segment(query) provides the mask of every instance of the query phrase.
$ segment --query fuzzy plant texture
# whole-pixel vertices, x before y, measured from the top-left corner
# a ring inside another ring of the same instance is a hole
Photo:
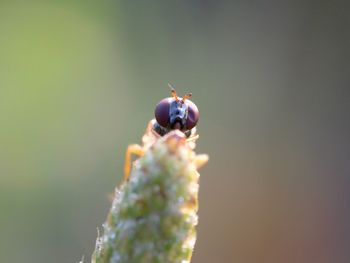
[[[155,142],[153,146],[148,149],[145,154],[134,163],[129,181],[116,188],[114,199],[106,221],[103,225],[103,234],[97,238],[95,250],[92,256],[92,263],[186,263],[190,262],[191,257],[196,238],[196,232],[195,228],[198,219],[197,215],[198,203],[199,175],[197,168],[198,155],[189,147],[183,136],[176,132],[172,132]]]

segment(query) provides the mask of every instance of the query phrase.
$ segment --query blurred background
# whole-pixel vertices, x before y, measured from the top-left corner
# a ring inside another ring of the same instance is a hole
[[[349,6],[343,1],[239,1],[180,0],[174,1],[30,1],[21,4],[16,1],[0,1],[0,248],[1,262],[51,263],[78,262],[84,253],[88,263],[94,247],[98,227],[104,222],[110,205],[107,197],[122,178],[124,155],[127,144],[138,143],[158,101],[169,95],[168,81],[174,85],[180,95],[190,91],[201,113],[197,153],[210,153],[210,162],[201,171],[201,180],[198,237],[192,263],[225,262],[229,263],[350,262],[350,154],[349,29]]]

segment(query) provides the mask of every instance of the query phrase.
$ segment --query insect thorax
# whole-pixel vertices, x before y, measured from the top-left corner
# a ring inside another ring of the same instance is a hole
[[[163,136],[172,130],[173,129],[167,128],[165,128],[160,125],[155,121],[154,125],[153,126],[154,131],[161,136]],[[191,135],[192,133],[192,130],[188,130],[184,132],[184,133],[188,139]]]

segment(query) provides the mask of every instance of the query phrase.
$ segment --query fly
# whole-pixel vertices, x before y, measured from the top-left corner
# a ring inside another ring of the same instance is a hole
[[[156,106],[155,111],[155,118],[150,121],[142,138],[142,145],[134,144],[129,145],[126,152],[124,168],[124,182],[130,178],[132,155],[135,155],[139,157],[143,156],[152,145],[160,138],[172,131],[176,131],[184,138],[185,142],[191,149],[195,149],[195,143],[199,136],[196,132],[196,128],[199,118],[199,111],[196,105],[190,100],[192,93],[188,93],[182,97],[178,96],[174,88],[169,84],[168,84],[171,90],[171,97],[162,99]],[[197,155],[195,160],[197,168],[205,164],[209,157],[204,154],[202,155]]]

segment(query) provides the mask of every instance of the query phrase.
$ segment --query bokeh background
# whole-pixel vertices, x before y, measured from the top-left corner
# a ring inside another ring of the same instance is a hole
[[[222,262],[226,263],[305,263],[350,263],[350,157],[349,26],[349,5],[344,1],[237,1],[181,0],[177,1],[45,1],[0,1],[0,248],[1,262],[51,263],[78,262],[83,253],[88,262],[93,249],[98,228],[103,223],[110,205],[108,197],[122,177],[124,155],[127,144],[138,143],[158,101],[170,93],[166,83],[171,82],[181,94],[191,91],[200,111],[198,152],[210,153],[210,162],[201,172],[199,235],[192,263]]]

